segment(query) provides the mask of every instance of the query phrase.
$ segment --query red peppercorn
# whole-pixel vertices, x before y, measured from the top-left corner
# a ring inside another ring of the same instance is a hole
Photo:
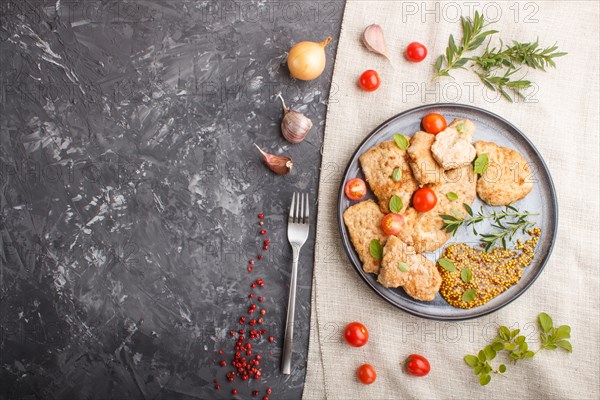
[[[270,244],[270,240],[268,239],[267,238],[264,242],[265,245],[269,245]]]
[[[263,256],[261,255],[259,255],[257,256],[258,260],[262,260],[263,258]]]
[[[224,367],[227,365],[226,361],[224,360],[223,359],[220,363],[221,366]]]
[[[253,271],[253,267],[252,266],[248,266],[247,268],[248,272],[252,272]]]
[[[253,390],[255,391],[252,391],[252,396],[255,397],[259,395],[259,392],[257,390]]]
[[[241,318],[240,316],[239,322],[240,324],[244,324],[246,320],[246,318],[242,316]]]
[[[252,351],[251,350],[247,350],[246,353],[246,355],[251,355],[252,353]]]
[[[255,262],[252,258],[249,262],[250,265],[254,265]]]
[[[264,396],[263,399],[264,400],[269,400],[268,396]]]
[[[267,394],[270,394],[268,395],[272,394],[272,389],[270,388],[267,389]]]
[[[262,336],[263,335],[267,333],[267,330],[266,329],[262,329],[261,332]]]
[[[235,336],[236,332],[232,330],[231,329],[230,334],[231,336]]]
[[[262,324],[264,321],[264,319],[262,318],[260,318],[257,320],[258,324]]]
[[[257,361],[258,360],[261,360],[262,358],[262,357],[260,354],[256,356]]]
[[[231,393],[234,395],[237,395],[238,394],[238,390],[236,389],[232,389]]]
[[[266,310],[265,309],[261,309],[260,312],[261,315],[265,315],[266,314]]]
[[[258,299],[259,302],[263,302],[265,301],[265,297],[261,296],[259,296]]]
[[[256,288],[256,284],[254,283],[252,283],[251,286],[251,288]]]
[[[268,250],[269,246],[268,248],[268,245],[264,245],[263,248],[263,250]]]
[[[273,336],[269,336],[269,338],[268,338],[270,342],[274,342],[274,337]]]
[[[250,293],[248,297],[252,299],[253,298],[255,297],[254,293]]]
[[[268,232],[264,229],[260,231],[261,236],[262,235],[264,235]]]
[[[264,214],[263,213],[259,213],[261,214],[258,214],[258,218],[260,219],[264,218]]]
[[[218,384],[214,384],[216,385],[214,386],[216,390],[219,390],[220,389],[220,385],[217,383]]]

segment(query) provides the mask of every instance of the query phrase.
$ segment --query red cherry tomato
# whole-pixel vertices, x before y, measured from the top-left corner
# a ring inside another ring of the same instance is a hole
[[[368,385],[374,383],[376,379],[377,375],[375,370],[373,366],[369,364],[362,364],[357,370],[357,376],[361,383]]]
[[[404,224],[405,226],[405,221],[404,216],[396,213],[390,213],[385,215],[382,221],[381,225],[383,230],[386,235],[398,235],[402,231]]]
[[[433,209],[437,203],[437,197],[435,193],[431,188],[425,187],[417,190],[413,196],[413,206],[417,211],[422,212],[427,212]]]
[[[414,376],[418,376],[419,377],[427,375],[430,371],[430,364],[428,360],[424,357],[420,355],[416,354],[410,354],[406,360],[406,371],[410,374]]]
[[[366,196],[367,190],[365,182],[359,178],[353,178],[346,183],[344,189],[345,195],[351,200],[361,200]]]
[[[377,90],[379,87],[381,82],[378,73],[374,70],[366,70],[360,77],[358,82],[360,87],[364,90],[369,92]]]
[[[445,118],[441,115],[436,113],[427,114],[423,119],[422,123],[425,131],[432,134],[436,134],[446,129],[447,125]]]
[[[368,332],[365,326],[358,322],[352,322],[347,325],[344,331],[344,338],[351,346],[356,347],[361,347],[367,343],[368,339]]]
[[[421,62],[426,58],[427,54],[427,48],[422,44],[418,42],[412,42],[407,46],[406,51],[406,57],[409,61],[414,62]]]

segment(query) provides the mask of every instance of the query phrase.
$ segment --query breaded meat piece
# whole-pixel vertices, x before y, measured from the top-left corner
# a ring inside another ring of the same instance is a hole
[[[381,260],[377,260],[372,257],[369,249],[371,240],[375,239],[379,239],[382,246],[386,244],[387,238],[381,227],[381,221],[384,215],[373,200],[366,200],[351,206],[344,211],[343,218],[353,245],[363,265],[363,270],[368,273],[379,273]]]
[[[437,198],[436,206],[428,212],[418,212],[412,206],[404,213],[405,225],[398,237],[405,242],[413,246],[417,253],[432,251],[437,249],[444,245],[451,235],[443,230],[443,222],[439,215],[457,212],[466,217],[466,212],[462,204],[472,204],[476,196],[477,179],[470,164],[453,170],[446,171],[443,184],[429,185],[434,191]],[[459,198],[451,202],[446,195],[451,192],[455,193]]]
[[[444,170],[452,169],[471,164],[476,156],[476,150],[464,134],[459,132],[456,127],[448,126],[445,130],[435,135],[435,139],[431,147],[431,152],[434,159],[441,165]]]
[[[475,132],[476,128],[475,124],[471,121],[467,119],[457,119],[452,120],[454,121],[448,126],[451,127],[456,128],[458,132],[462,134],[465,139],[470,143],[472,142]]]
[[[418,300],[425,301],[432,301],[439,290],[442,281],[441,276],[435,264],[422,255],[416,253],[414,248],[408,245],[395,236],[390,236],[384,249],[384,255],[378,280],[384,287],[391,288],[403,287],[407,294]],[[405,263],[408,270],[403,272],[400,268],[400,263]]]
[[[371,148],[360,157],[360,162],[367,181],[371,189],[379,201],[381,211],[385,213],[389,213],[389,202],[393,195],[399,196],[402,199],[403,207],[400,213],[403,213],[410,202],[411,197],[417,188],[417,184],[413,176],[409,165],[406,159],[406,151],[400,149],[394,141],[385,141]],[[397,182],[393,180],[392,175],[396,168],[400,168],[401,171],[400,178]]]
[[[487,154],[489,162],[486,172],[481,175],[477,182],[477,193],[480,198],[489,205],[498,206],[507,205],[522,199],[530,193],[533,187],[532,171],[524,157],[518,152],[512,149],[502,147],[490,142],[478,141],[475,145],[478,156],[483,153]]]
[[[410,141],[410,145],[407,150],[408,160],[412,171],[416,180],[420,187],[429,184],[442,183],[444,171],[434,158],[431,152],[431,146],[435,139],[435,135],[420,131],[413,135]]]

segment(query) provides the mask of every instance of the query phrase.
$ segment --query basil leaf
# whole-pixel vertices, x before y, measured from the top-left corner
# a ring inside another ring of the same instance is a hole
[[[547,333],[551,330],[553,326],[553,322],[551,317],[547,314],[543,312],[539,314],[538,318],[539,324],[542,329],[545,333]]]
[[[445,258],[440,258],[438,261],[438,263],[441,267],[450,272],[455,272],[456,270],[456,268],[453,262],[452,261]]]
[[[562,340],[557,342],[556,341],[556,345],[568,351],[568,352],[572,352],[572,346],[570,342],[566,340]]]
[[[480,375],[479,380],[480,385],[483,386],[487,385],[491,380],[491,376],[489,374],[485,373]]]
[[[475,159],[474,166],[474,172],[477,174],[484,174],[486,171],[489,165],[489,161],[488,157],[486,153],[482,153]]]
[[[397,267],[403,272],[408,272],[409,270],[409,269],[408,265],[404,262],[399,262],[398,266]]]
[[[485,362],[486,360],[486,356],[484,351],[482,350],[480,350],[478,354],[478,358],[481,362]]]
[[[496,351],[492,349],[492,347],[488,345],[483,350],[486,356],[487,360],[493,360],[496,356]]]
[[[402,170],[398,167],[393,170],[392,177],[393,181],[396,182],[400,181],[402,177]]]
[[[473,368],[477,366],[479,364],[479,360],[476,356],[472,355],[466,355],[464,358],[464,360],[469,366]]]
[[[383,247],[380,242],[379,239],[374,239],[370,241],[369,249],[370,253],[373,258],[377,260],[378,260],[382,259],[383,255]]]
[[[465,302],[471,302],[474,300],[475,300],[476,295],[476,291],[473,289],[467,289],[464,293],[463,291],[462,300]]]
[[[554,336],[554,339],[558,341],[559,340],[570,338],[571,329],[570,326],[564,325],[558,327]]]
[[[511,334],[509,329],[505,326],[501,326],[498,330],[498,336],[506,341],[510,340],[510,338]]]
[[[409,143],[408,139],[404,136],[400,134],[394,134],[394,140],[396,144],[401,150],[405,150],[409,147]]]
[[[449,201],[454,201],[458,199],[458,195],[456,193],[452,192],[448,192],[446,195]]]
[[[493,350],[497,351],[495,352],[502,351],[504,349],[504,345],[502,343],[496,342],[491,345]]]
[[[464,124],[460,124],[456,126],[456,129],[459,133],[464,134],[466,132],[466,128]]]
[[[467,268],[463,268],[461,271],[461,279],[465,282],[467,283],[471,281],[472,277],[472,273],[471,269]]]
[[[401,211],[403,207],[403,203],[401,199],[397,195],[393,195],[390,200],[389,203],[389,210],[394,213],[397,213]]]

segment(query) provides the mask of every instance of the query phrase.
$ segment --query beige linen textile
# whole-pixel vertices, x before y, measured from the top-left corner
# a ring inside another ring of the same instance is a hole
[[[457,81],[442,79],[437,87],[431,82],[432,70],[430,66],[444,50],[450,33],[460,38],[459,22],[451,22],[457,12],[444,3],[349,0],[346,6],[337,55],[327,119],[319,194],[319,211],[312,306],[313,310],[308,369],[304,394],[304,399],[493,398],[599,398],[599,211],[598,29],[599,19],[599,2],[513,2],[479,3],[491,19],[501,10],[501,18],[494,26],[504,39],[534,40],[538,37],[543,45],[557,44],[570,55],[557,60],[558,68],[547,73],[531,72],[526,76],[539,85],[529,102],[509,103],[484,90],[475,76],[467,71],[454,72]],[[452,323],[429,321],[412,316],[389,305],[368,288],[353,270],[341,247],[336,218],[336,198],[342,172],[355,148],[372,129],[391,116],[415,106],[436,101],[474,104],[494,112],[511,121],[529,136],[549,165],[558,193],[560,219],[557,240],[552,256],[543,273],[526,294],[497,313],[471,321]],[[566,323],[572,326],[573,353],[542,351],[532,360],[508,366],[507,378],[494,376],[490,385],[482,388],[462,360],[464,355],[480,349],[493,337],[498,324],[520,327],[532,343],[537,339],[535,320],[540,311],[547,311],[558,324]],[[359,41],[362,30],[371,23],[378,23],[384,27],[391,63],[366,51]],[[343,326],[354,320],[363,322],[370,330],[370,342],[360,349],[351,348],[341,340]],[[401,372],[401,363],[411,352],[424,355],[431,361],[432,371],[426,378],[412,378]],[[379,70],[383,80],[382,86],[374,93],[361,92],[356,86],[357,77],[368,68]],[[401,54],[406,45],[415,40],[427,45],[430,54],[423,64],[409,64]],[[368,386],[358,384],[354,376],[356,367],[364,362],[372,363],[379,373],[375,384]],[[451,3],[466,14],[473,3]]]

